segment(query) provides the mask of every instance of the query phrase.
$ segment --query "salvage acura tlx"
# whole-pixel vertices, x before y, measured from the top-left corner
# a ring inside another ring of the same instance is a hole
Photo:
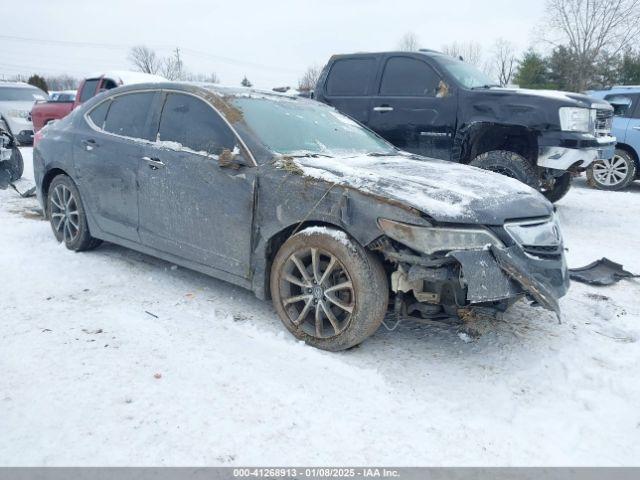
[[[558,313],[558,300],[569,287],[561,235],[552,205],[539,193],[513,179],[475,168],[406,154],[332,108],[312,101],[251,90],[179,83],[159,83],[122,87],[96,96],[64,119],[39,132],[33,156],[38,196],[58,241],[77,251],[94,248],[103,240],[144,252],[253,290],[259,298],[271,298],[285,327],[299,339],[324,350],[342,350],[360,343],[379,328],[392,301],[397,311],[428,317],[462,316],[477,309],[502,311],[522,297]]]

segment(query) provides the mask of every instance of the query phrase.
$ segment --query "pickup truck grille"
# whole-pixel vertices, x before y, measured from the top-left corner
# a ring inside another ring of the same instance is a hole
[[[609,110],[599,109],[596,111],[595,132],[595,137],[603,137],[608,135],[611,133],[613,117],[613,111]]]

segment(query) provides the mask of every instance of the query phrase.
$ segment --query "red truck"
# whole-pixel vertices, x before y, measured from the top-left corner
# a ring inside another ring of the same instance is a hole
[[[54,100],[52,95],[48,101],[44,102],[39,102],[34,105],[31,112],[31,116],[34,128],[34,133],[38,131],[50,122],[64,117],[75,108],[99,93],[123,85],[152,82],[166,81],[165,78],[155,75],[137,72],[121,71],[110,71],[108,72],[91,75],[81,81],[80,85],[77,92],[65,91],[67,92],[55,92],[61,95],[64,94],[64,99]]]
[[[76,91],[63,91],[61,92],[52,92],[47,101],[40,101],[35,103],[31,111],[31,118],[35,132],[38,131],[48,123],[54,120],[62,118],[68,114],[73,109],[76,96]]]

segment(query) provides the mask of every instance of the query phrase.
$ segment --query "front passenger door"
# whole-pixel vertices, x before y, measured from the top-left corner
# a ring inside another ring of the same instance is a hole
[[[139,233],[143,243],[158,250],[244,278],[249,278],[255,180],[255,169],[248,165],[237,169],[221,167],[217,159],[223,149],[238,150],[239,146],[236,136],[227,124],[211,106],[198,97],[178,92],[168,92],[165,97],[159,122],[156,142],[143,147],[144,152],[139,164]]]

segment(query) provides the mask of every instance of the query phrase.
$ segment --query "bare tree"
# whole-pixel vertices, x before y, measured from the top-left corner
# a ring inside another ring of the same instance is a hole
[[[49,76],[45,77],[47,83],[52,91],[66,90],[70,90],[77,89],[79,83],[78,79],[66,74],[61,74],[63,75]]]
[[[476,42],[455,42],[442,46],[442,52],[456,58],[461,58],[466,62],[475,66],[480,67],[482,64],[482,47]]]
[[[417,51],[419,48],[419,41],[418,36],[412,32],[408,32],[403,35],[398,45],[398,50],[403,51]]]
[[[158,58],[154,50],[142,45],[140,46],[136,46],[131,49],[128,56],[129,61],[132,63],[137,70],[144,73],[155,74],[159,71],[161,62]]]
[[[514,45],[509,41],[501,38],[495,41],[492,51],[492,58],[487,69],[496,77],[501,86],[505,86],[511,83],[517,66],[516,52]]]
[[[219,83],[220,81],[219,76],[215,72],[211,72],[206,74],[202,73],[184,73],[184,80],[200,82],[209,83]]]
[[[184,80],[187,74],[184,69],[183,61],[182,61],[179,48],[176,48],[173,53],[173,54],[165,58],[162,62],[160,69],[161,74],[168,80]]]
[[[547,18],[545,22],[545,30],[541,37],[555,45],[566,45],[576,61],[576,83],[579,90],[587,88],[595,64],[603,54],[615,56],[632,44],[640,33],[640,0],[547,0]]]
[[[298,84],[298,90],[301,92],[308,92],[315,89],[318,80],[321,72],[321,68],[316,65],[311,65],[306,71],[303,76],[299,79]]]

